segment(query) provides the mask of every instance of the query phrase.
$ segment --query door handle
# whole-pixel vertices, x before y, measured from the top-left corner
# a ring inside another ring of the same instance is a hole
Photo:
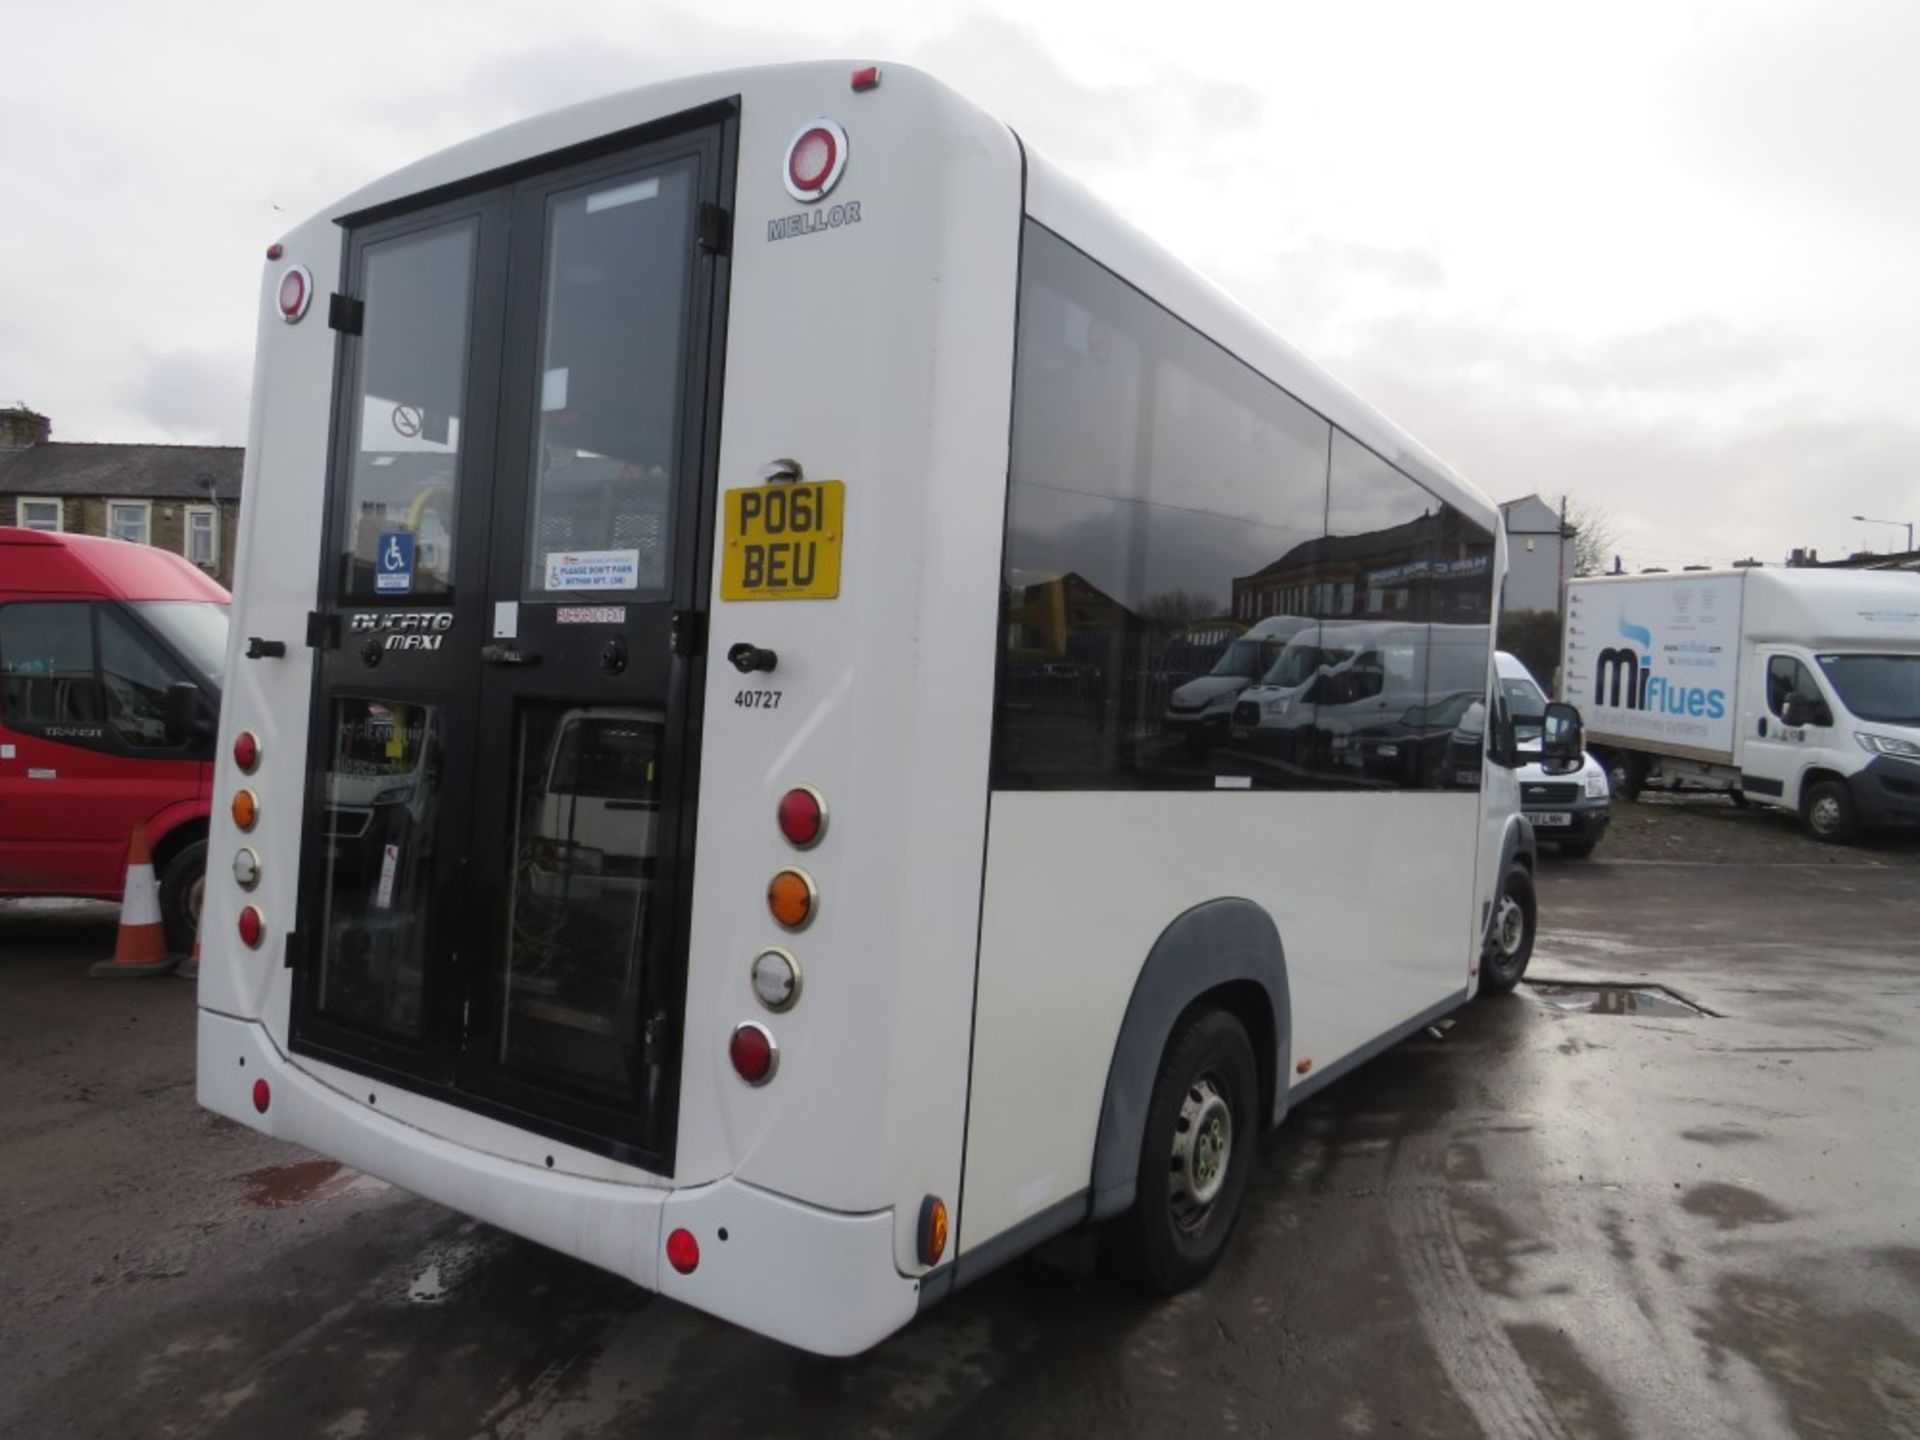
[[[537,652],[523,651],[515,647],[489,644],[483,647],[480,652],[480,658],[483,663],[506,666],[525,666],[539,664],[540,657]]]

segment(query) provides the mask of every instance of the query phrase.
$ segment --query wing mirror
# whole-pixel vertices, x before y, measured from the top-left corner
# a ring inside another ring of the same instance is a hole
[[[165,732],[169,745],[178,747],[211,737],[212,726],[206,712],[200,687],[191,681],[176,681],[169,686],[165,694],[164,711]]]
[[[1584,726],[1578,710],[1567,702],[1555,701],[1547,703],[1542,720],[1542,768],[1546,773],[1560,775],[1574,773],[1580,770],[1584,762]]]

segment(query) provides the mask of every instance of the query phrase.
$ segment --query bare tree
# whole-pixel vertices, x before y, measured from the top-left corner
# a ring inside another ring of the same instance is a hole
[[[1574,577],[1584,577],[1603,574],[1611,570],[1619,542],[1617,524],[1610,510],[1594,501],[1563,495],[1561,502],[1565,524],[1572,529],[1572,564]]]
[[[1137,610],[1144,619],[1167,628],[1177,628],[1216,617],[1219,608],[1204,595],[1180,589],[1173,589],[1143,598]]]

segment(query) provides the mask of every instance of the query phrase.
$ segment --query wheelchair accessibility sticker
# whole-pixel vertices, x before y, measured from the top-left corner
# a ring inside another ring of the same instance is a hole
[[[384,532],[379,535],[375,572],[375,591],[379,594],[405,594],[411,592],[415,555],[415,535],[410,532]]]

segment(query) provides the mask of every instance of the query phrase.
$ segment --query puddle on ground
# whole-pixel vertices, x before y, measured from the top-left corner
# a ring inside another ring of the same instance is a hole
[[[1550,1007],[1564,1012],[1615,1015],[1643,1015],[1676,1018],[1697,1018],[1714,1013],[1689,1002],[1661,986],[1636,986],[1606,983],[1580,983],[1553,982],[1530,984],[1528,988]]]

